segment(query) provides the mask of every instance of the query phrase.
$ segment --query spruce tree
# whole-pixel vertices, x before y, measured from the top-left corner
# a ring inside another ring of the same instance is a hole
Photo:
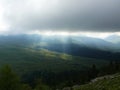
[[[0,90],[20,90],[21,86],[19,77],[14,73],[9,65],[7,65],[3,67],[0,72]]]

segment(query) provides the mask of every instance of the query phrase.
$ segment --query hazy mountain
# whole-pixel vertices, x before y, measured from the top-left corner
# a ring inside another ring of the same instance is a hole
[[[111,35],[107,37],[104,39],[110,42],[115,43],[115,44],[120,43],[120,36],[118,35]]]
[[[120,52],[120,36],[118,35],[112,35],[105,38],[105,40],[109,42],[113,43],[115,48],[113,48],[113,51],[118,52]]]
[[[108,50],[112,50],[112,48],[115,48],[113,43],[106,41],[102,39],[89,37],[82,36],[84,37],[73,37],[73,41],[76,43],[81,44],[83,44],[88,47],[91,48],[103,50],[110,51]]]
[[[114,52],[119,51],[118,47],[115,46],[117,45],[111,42],[106,41],[102,39],[94,38],[83,36],[77,37],[79,36],[51,36],[35,35],[14,35],[12,36],[0,36],[0,46],[1,48],[6,46],[9,47],[25,48],[30,48],[36,50],[40,50],[41,48],[48,49],[48,50],[57,52],[71,54],[69,55],[79,56],[92,58],[105,59],[118,59],[120,58],[120,54]]]

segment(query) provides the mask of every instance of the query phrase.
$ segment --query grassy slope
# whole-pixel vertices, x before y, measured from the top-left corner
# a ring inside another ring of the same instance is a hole
[[[79,70],[81,69],[90,67],[92,64],[96,64],[100,66],[101,65],[106,63],[108,61],[103,60],[91,59],[92,58],[77,57],[61,53],[54,52],[43,49],[39,50],[35,50],[31,48],[23,48],[15,46],[14,47],[12,46],[4,46],[4,48],[2,47],[0,47],[0,66],[5,65],[3,64],[8,64],[12,65],[14,69],[18,71],[20,73],[28,72],[38,70],[47,70],[57,72],[57,71],[72,70]]]
[[[116,75],[112,75],[102,79],[96,80],[95,82],[84,85],[74,88],[74,90],[120,90],[120,74],[114,74]]]

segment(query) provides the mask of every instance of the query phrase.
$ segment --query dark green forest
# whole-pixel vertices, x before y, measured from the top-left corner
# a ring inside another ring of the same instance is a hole
[[[100,68],[96,68],[98,67],[94,64],[92,65],[90,69],[81,71],[73,71],[57,73],[52,73],[45,71],[47,72],[34,72],[34,73],[29,75],[30,78],[28,80],[28,76],[20,76],[12,69],[10,65],[6,65],[1,68],[0,71],[0,90],[51,90],[62,89],[64,90],[65,87],[72,87],[71,88],[70,90],[100,90],[99,88],[96,87],[97,86],[91,87],[91,84],[87,84],[87,82],[88,83],[95,78],[107,75],[111,75],[117,73],[119,73],[120,69],[120,63],[117,61],[112,61],[107,64],[107,65]],[[105,85],[107,84],[107,79],[106,79],[102,81],[96,81],[97,83],[95,83],[94,81],[93,85],[97,85],[98,82],[99,83],[103,83],[103,81]],[[106,85],[104,88],[104,86],[99,85],[99,87],[102,87],[103,89],[100,89],[102,90],[108,90]],[[77,89],[76,88],[72,88],[73,85],[83,85],[81,86],[77,87]],[[117,81],[120,79],[118,79],[115,83],[119,82],[118,83],[118,86],[120,81]],[[35,77],[32,80],[31,79],[30,81],[31,77]],[[108,83],[114,84],[112,81]],[[111,90],[117,90],[119,89],[109,89]],[[86,87],[85,85],[82,84],[86,84]],[[118,88],[117,86],[116,88]]]

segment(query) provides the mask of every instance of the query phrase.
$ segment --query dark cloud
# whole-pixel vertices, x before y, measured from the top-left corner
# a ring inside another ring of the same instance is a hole
[[[10,29],[13,30],[23,31],[26,30],[30,31],[35,30],[41,30],[39,31],[45,30],[43,31],[47,30],[60,31],[65,30],[74,32],[75,31],[86,31],[105,32],[119,32],[120,30],[120,0],[11,0],[11,2],[7,2],[9,1],[7,0],[4,1],[5,11],[5,17],[10,25],[11,26]]]

